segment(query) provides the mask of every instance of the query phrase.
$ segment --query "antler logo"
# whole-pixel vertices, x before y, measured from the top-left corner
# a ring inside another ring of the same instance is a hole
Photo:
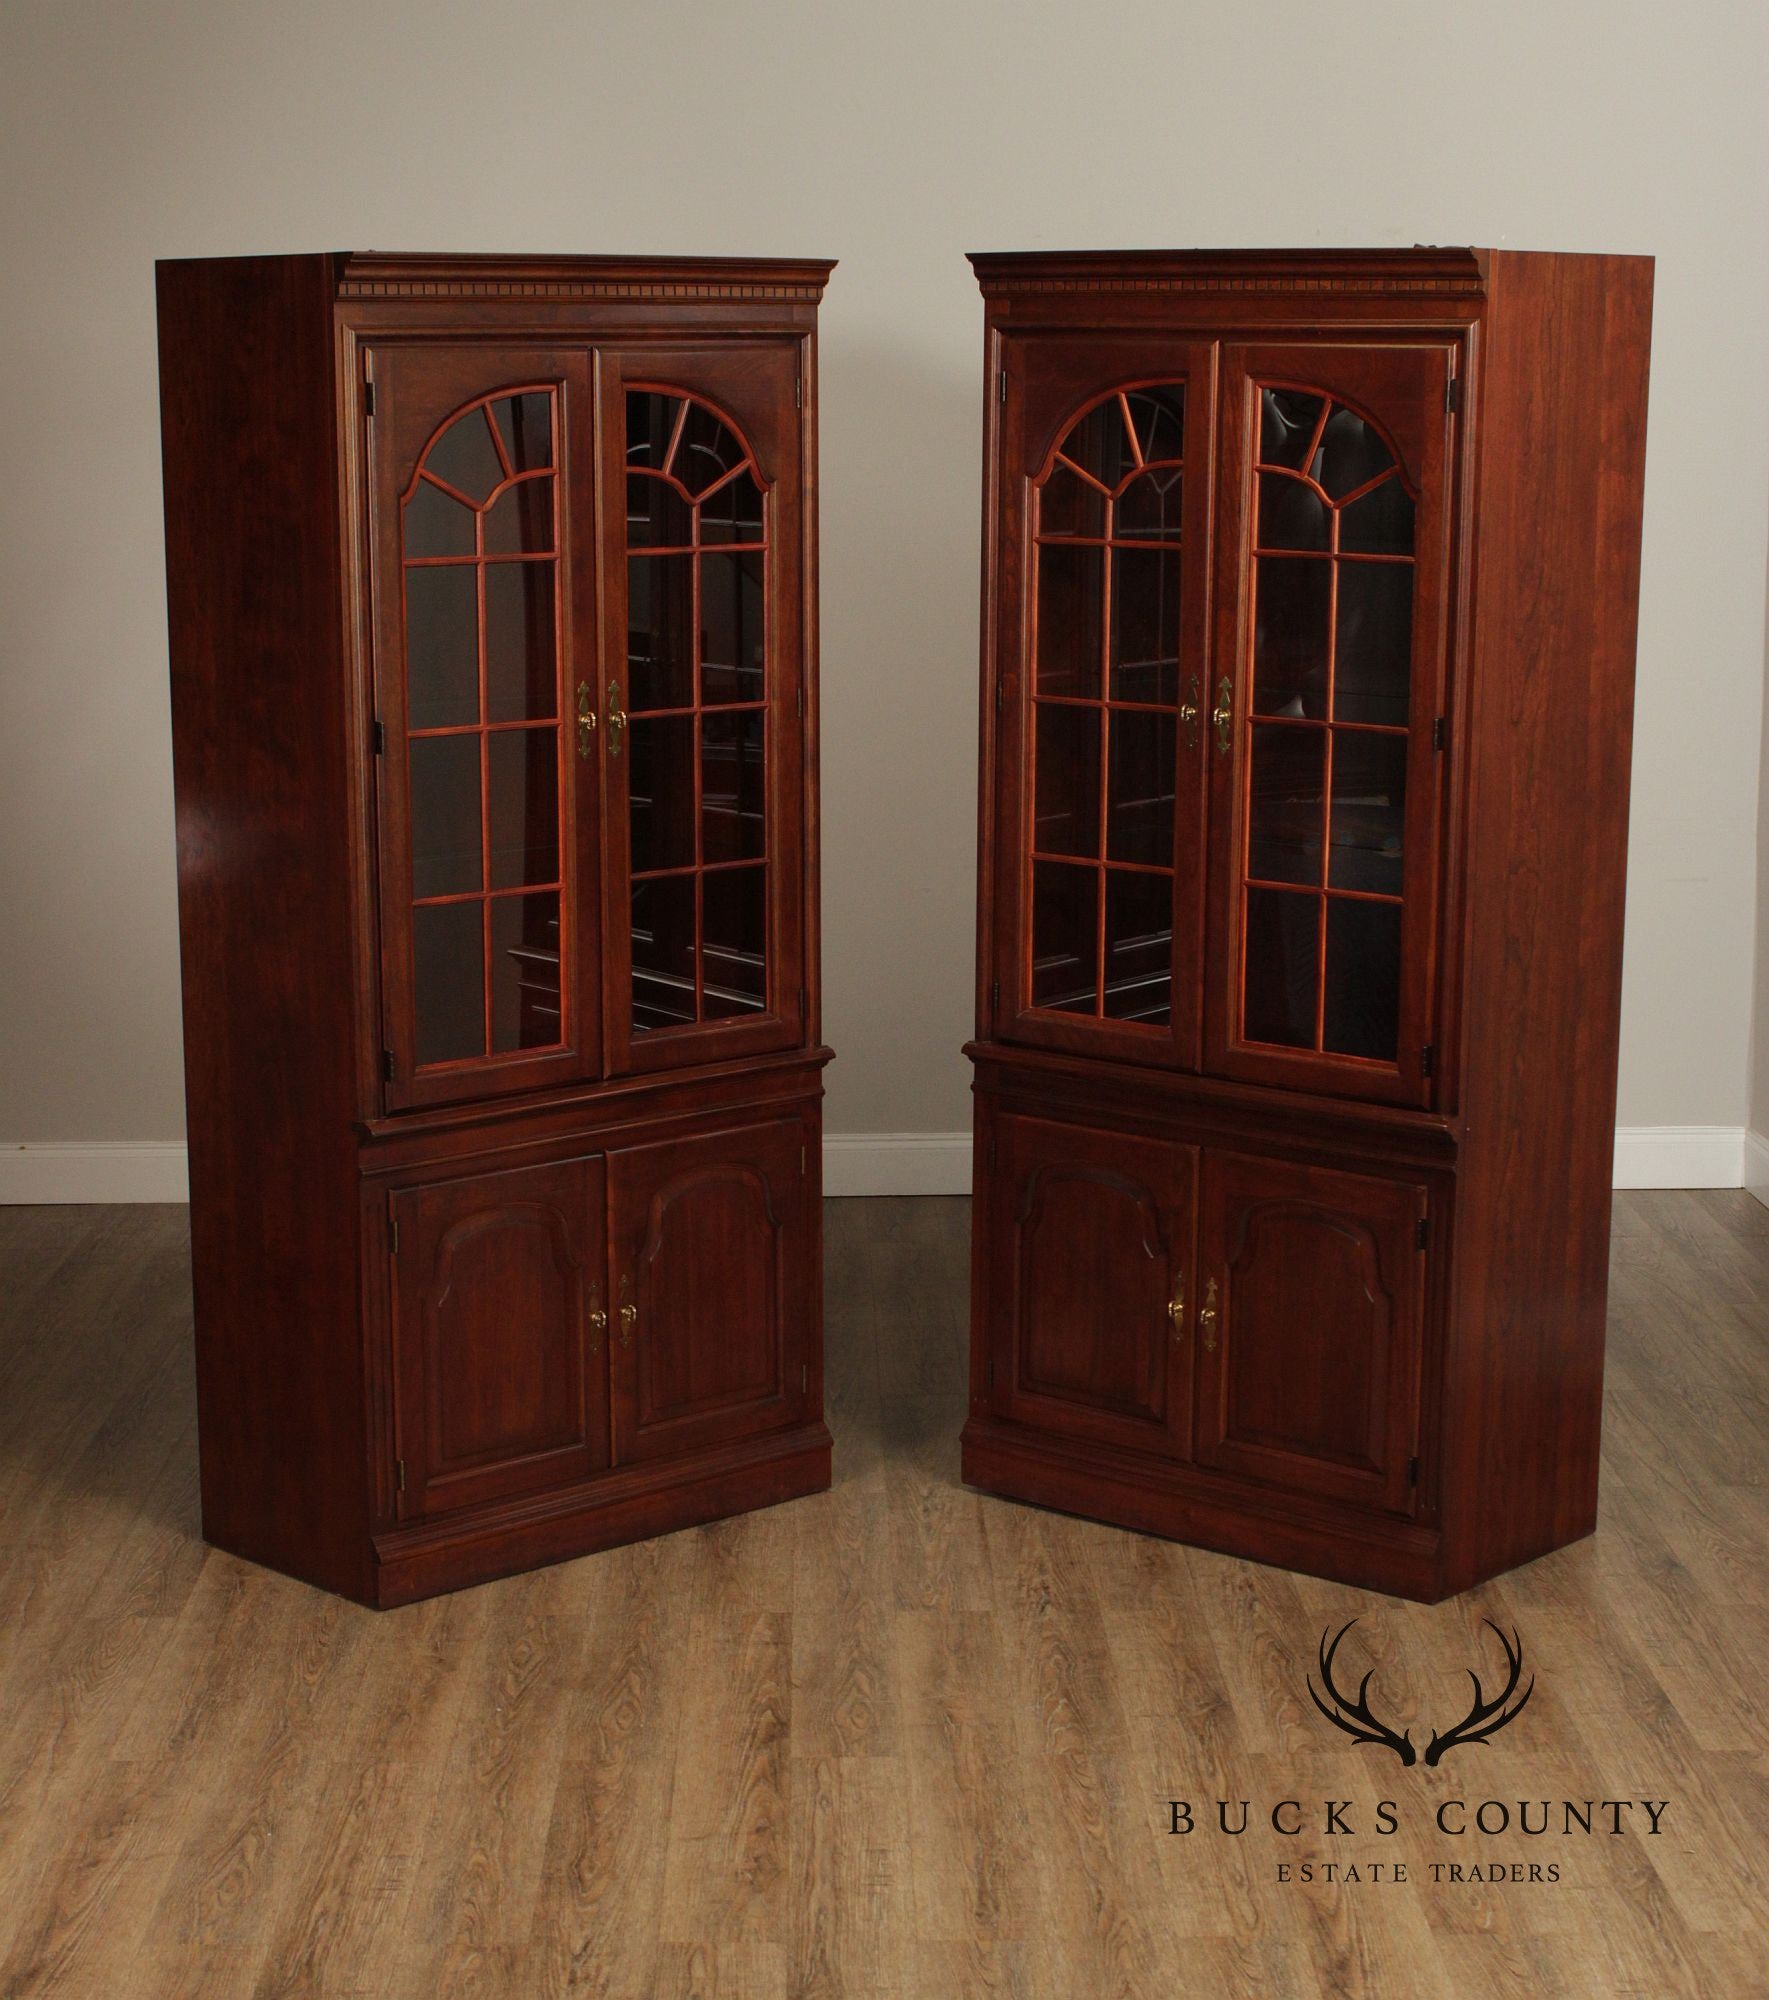
[[[1323,1630],[1318,1664],[1327,1699],[1316,1690],[1312,1677],[1307,1684],[1312,1700],[1328,1721],[1360,1743],[1377,1745],[1392,1750],[1406,1767],[1418,1763],[1419,1755],[1408,1731],[1395,1732],[1372,1712],[1367,1697],[1374,1671],[1364,1674],[1354,1700],[1343,1693],[1333,1681],[1333,1662],[1341,1641],[1357,1621],[1353,1618],[1329,1641]],[[1533,1692],[1534,1675],[1514,1705],[1510,1705],[1522,1674],[1523,1656],[1520,1638],[1514,1629],[1509,1641],[1496,1623],[1485,1621],[1498,1638],[1509,1669],[1505,1686],[1495,1699],[1488,1701],[1478,1675],[1468,1670],[1475,1697],[1467,1715],[1444,1735],[1434,1728],[1423,1756],[1426,1766],[1436,1766],[1451,1748],[1485,1742],[1519,1715]]]

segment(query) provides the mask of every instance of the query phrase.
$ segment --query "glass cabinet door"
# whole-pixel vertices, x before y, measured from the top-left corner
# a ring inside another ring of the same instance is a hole
[[[1431,1062],[1447,528],[1449,350],[1438,346],[1231,348],[1225,363],[1218,681],[1212,692],[1213,842],[1216,858],[1209,1066],[1230,1075],[1400,1101],[1424,1101]]]
[[[591,740],[587,652],[574,644],[571,522],[590,513],[568,442],[576,412],[588,412],[588,365],[581,356],[543,351],[389,347],[368,356],[376,403],[369,421],[387,1100],[398,1106],[499,1092],[593,1072],[600,1030],[592,951],[584,951],[578,826],[594,821]]]
[[[1021,612],[1005,614],[998,672],[1020,697],[1001,706],[1003,736],[1021,748],[1000,762],[1019,782],[1004,787],[998,820],[1002,887],[1016,913],[997,990],[1005,1028],[1015,1039],[1166,1064],[1197,1063],[1206,563],[1212,386],[1207,355],[1181,348],[1136,352],[1028,341],[1009,350],[1003,550],[1024,586]]]
[[[783,776],[797,767],[802,714],[803,605],[796,349],[776,345],[605,356],[602,406],[604,489],[624,496],[624,511],[612,505],[604,752],[609,801],[607,892],[609,1037],[615,1069],[650,1069],[791,1045],[802,1034],[802,796]]]

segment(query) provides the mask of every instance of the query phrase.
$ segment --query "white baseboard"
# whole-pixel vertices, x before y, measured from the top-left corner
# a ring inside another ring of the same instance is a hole
[[[184,1203],[188,1197],[185,1143],[165,1142],[62,1142],[0,1146],[0,1205],[99,1203]]]
[[[971,1136],[968,1132],[918,1133],[825,1134],[823,1150],[823,1191],[826,1196],[969,1195],[971,1188]]]
[[[87,1203],[180,1203],[188,1199],[184,1143],[166,1142],[72,1142],[0,1146],[0,1205]],[[1629,1189],[1748,1188],[1769,1206],[1769,1138],[1734,1127],[1620,1127],[1616,1134],[1614,1186]],[[839,1197],[969,1194],[971,1183],[971,1139],[967,1132],[827,1134],[824,1146],[824,1193]]]
[[[1619,1189],[1686,1189],[1737,1188],[1744,1185],[1745,1133],[1742,1127],[1710,1126],[1618,1127],[1616,1137],[1613,1185]]]

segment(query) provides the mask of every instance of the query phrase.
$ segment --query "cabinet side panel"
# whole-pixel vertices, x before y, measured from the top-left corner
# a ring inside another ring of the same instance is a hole
[[[351,1078],[353,969],[330,258],[307,257],[166,263],[157,268],[170,651],[204,1535],[221,1546],[356,1596],[367,1592],[367,1495]]]
[[[1494,254],[1476,416],[1478,426],[1464,1055],[1465,1181],[1458,1230],[1459,1287],[1445,1389],[1446,1582],[1458,1588],[1589,1533],[1596,1516],[1652,271],[1649,258]]]

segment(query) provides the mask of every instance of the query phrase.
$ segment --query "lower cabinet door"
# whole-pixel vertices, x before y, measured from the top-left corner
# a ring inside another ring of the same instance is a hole
[[[403,1479],[397,1498],[401,1517],[426,1515],[578,1480],[606,1465],[607,1409],[602,1238],[603,1168],[600,1159],[512,1169],[398,1192],[392,1198],[395,1422]]]
[[[1194,1148],[1008,1113],[996,1113],[989,1122],[993,1164],[988,1175],[988,1269],[993,1405],[1001,1416],[1080,1439],[1183,1455],[1188,1449],[1190,1398],[1188,1268],[1193,1246],[1196,1152]]]
[[[615,1458],[620,1462],[695,1451],[791,1423],[807,1408],[814,1263],[808,1224],[807,1128],[796,1119],[614,1152],[609,1157],[609,1253]]]
[[[1427,1191],[1413,1184],[1244,1155],[1206,1151],[1201,1195],[1197,1458],[1205,1465],[1266,1480],[1288,1489],[1392,1511],[1412,1511],[1423,1324],[1425,1256],[1419,1242]]]

